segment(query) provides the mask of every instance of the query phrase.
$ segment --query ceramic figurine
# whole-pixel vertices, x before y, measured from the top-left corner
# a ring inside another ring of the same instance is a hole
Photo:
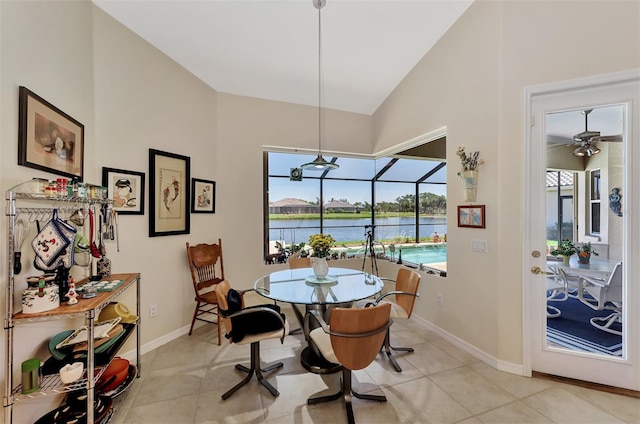
[[[78,295],[75,288],[75,281],[72,277],[70,280],[69,287],[67,294],[67,296],[69,299],[67,303],[69,304],[67,305],[73,305],[77,303],[78,303],[77,295],[78,297]]]

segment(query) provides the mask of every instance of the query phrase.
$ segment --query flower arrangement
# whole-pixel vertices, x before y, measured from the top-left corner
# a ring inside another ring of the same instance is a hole
[[[550,251],[550,254],[554,256],[571,256],[578,253],[578,249],[572,241],[568,240],[563,240],[557,248]]]
[[[314,250],[312,256],[322,258],[330,256],[330,251],[335,245],[336,241],[331,235],[325,234],[314,234],[309,237],[309,241],[308,245]]]
[[[583,257],[587,257],[591,255],[599,256],[599,255],[596,250],[592,248],[591,243],[592,242],[588,242],[581,244],[579,248],[578,249],[578,256]]]
[[[478,166],[483,165],[485,160],[479,159],[479,151],[475,151],[469,155],[465,152],[466,146],[459,146],[455,154],[461,159],[462,168],[458,175],[461,176],[462,172],[466,171],[470,171],[477,170]]]

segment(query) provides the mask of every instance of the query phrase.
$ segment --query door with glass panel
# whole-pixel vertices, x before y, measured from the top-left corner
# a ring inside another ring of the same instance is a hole
[[[628,164],[640,161],[640,149],[632,143],[640,139],[638,112],[640,86],[637,75],[625,75],[618,81],[608,78],[593,79],[585,83],[568,84],[564,87],[536,87],[530,94],[530,132],[527,136],[526,147],[529,164],[526,175],[525,194],[526,226],[524,263],[525,267],[526,354],[532,371],[545,373],[636,390],[640,389],[640,374],[638,345],[638,288],[628,283],[637,279],[639,263],[638,227],[630,212],[639,201],[630,188],[639,186],[640,172]],[[598,311],[588,307],[589,293],[582,289],[582,300],[576,290],[589,284],[586,278],[600,278],[607,282],[616,262],[622,262],[622,293],[620,299]],[[569,264],[564,264],[551,254],[557,252],[557,245],[566,239],[578,247],[588,243],[602,254],[593,256],[589,265],[578,264],[578,254],[572,255]],[[591,323],[593,317],[607,316],[615,310],[619,311],[615,329],[619,330],[619,335],[598,328]],[[554,293],[549,287],[558,287],[548,283],[559,278],[563,285],[567,283],[567,296],[550,300]],[[617,214],[608,200],[614,189],[622,194],[622,214]],[[549,313],[548,306],[556,307],[561,313]]]

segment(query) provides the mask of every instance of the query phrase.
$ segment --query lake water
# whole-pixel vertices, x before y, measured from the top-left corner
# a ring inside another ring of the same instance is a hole
[[[297,220],[269,220],[269,240],[284,240],[286,244],[303,242],[308,243],[309,236],[319,232],[320,221],[312,219],[301,219]],[[324,233],[331,234],[338,243],[361,241],[363,245],[366,238],[366,226],[371,224],[370,217],[361,219],[325,219]],[[374,240],[394,240],[408,238],[415,239],[415,219],[411,217],[395,217],[391,218],[376,218],[376,224],[374,236]],[[436,231],[442,238],[447,232],[447,226],[446,217],[419,217],[420,238],[429,237]]]

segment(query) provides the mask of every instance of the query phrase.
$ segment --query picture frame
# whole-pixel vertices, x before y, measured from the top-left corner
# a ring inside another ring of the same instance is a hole
[[[189,212],[190,192],[190,157],[149,148],[149,197],[150,201],[149,226],[149,237],[174,235],[190,233],[190,216]]]
[[[145,173],[115,168],[102,167],[102,185],[107,188],[109,199],[113,200],[113,207],[120,215],[144,215],[145,209]]]
[[[24,86],[19,86],[18,158],[18,165],[24,166],[52,173],[61,176],[83,180],[84,158],[84,125]]]
[[[458,206],[458,227],[477,228],[485,228],[485,205],[466,205],[462,206]]]
[[[202,179],[192,178],[191,183],[191,191],[192,195],[191,208],[191,213],[215,213],[215,191],[216,185],[215,181],[206,180]]]

